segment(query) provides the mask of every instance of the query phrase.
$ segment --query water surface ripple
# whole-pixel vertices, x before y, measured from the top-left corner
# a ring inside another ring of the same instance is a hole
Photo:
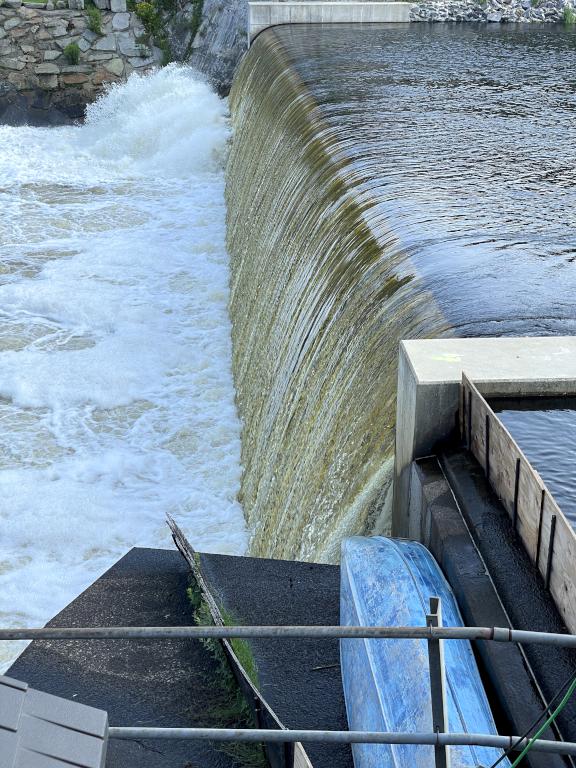
[[[422,278],[458,335],[484,335],[572,333],[576,328],[576,29],[555,26],[441,25],[370,25],[366,27],[282,27],[275,32],[289,53],[295,69],[313,95],[327,130],[347,159],[349,175],[356,175],[356,190],[367,207],[371,225],[385,240],[392,229],[411,258],[406,267]]]

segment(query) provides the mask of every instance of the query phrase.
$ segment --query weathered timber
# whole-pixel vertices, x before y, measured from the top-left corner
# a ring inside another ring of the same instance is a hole
[[[461,392],[460,426],[469,448],[482,467],[489,466],[489,482],[514,522],[516,530],[526,549],[545,581],[566,625],[572,633],[576,632],[576,534],[571,525],[557,504],[538,473],[532,466],[516,442],[472,381],[463,372]]]

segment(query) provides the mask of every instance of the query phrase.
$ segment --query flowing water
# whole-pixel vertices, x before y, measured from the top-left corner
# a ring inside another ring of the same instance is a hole
[[[401,338],[447,335],[515,335],[576,333],[576,29],[514,25],[282,26],[260,34],[244,61],[231,95],[235,135],[227,176],[228,242],[232,268],[231,304],[237,398],[244,423],[242,501],[255,535],[251,547],[256,554],[324,560],[337,559],[339,539],[346,533],[387,530],[395,400],[397,345]]]
[[[225,103],[187,70],[170,67],[145,78],[133,77],[90,108],[84,126],[53,129],[0,128],[0,625],[43,624],[132,546],[171,546],[164,516],[172,512],[195,545],[203,550],[241,554],[248,540],[237,495],[240,479],[240,432],[232,384],[223,168],[230,133]],[[12,659],[18,647],[0,646],[0,669]]]

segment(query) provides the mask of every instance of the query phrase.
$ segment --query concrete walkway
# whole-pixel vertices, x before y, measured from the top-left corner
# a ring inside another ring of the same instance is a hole
[[[201,565],[204,576],[219,604],[224,607],[233,620],[239,624],[300,625],[339,625],[340,568],[336,566],[289,561],[202,555]],[[347,724],[340,673],[339,645],[337,640],[276,640],[265,639],[249,641],[258,669],[259,689],[284,724],[290,728],[347,730]],[[353,768],[352,757],[349,745],[306,744],[306,750],[315,768]]]
[[[215,674],[217,665],[211,655],[200,642],[187,640],[133,641],[35,641],[28,647],[11,668],[8,674],[40,690],[109,711],[110,725],[139,726],[198,726],[217,727],[221,725],[211,714],[222,702]],[[145,549],[133,549],[63,611],[50,622],[49,626],[179,625],[191,623],[191,610],[186,594],[189,567],[177,551]],[[106,768],[232,768],[237,765],[232,758],[205,742],[148,740],[135,742],[110,740]]]

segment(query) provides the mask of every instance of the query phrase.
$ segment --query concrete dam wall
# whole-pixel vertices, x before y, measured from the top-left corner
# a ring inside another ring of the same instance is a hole
[[[239,73],[231,97],[235,134],[228,170],[228,241],[232,273],[231,309],[233,325],[234,369],[240,412],[244,422],[242,500],[249,525],[254,527],[253,551],[259,555],[324,561],[338,559],[338,543],[343,536],[371,528],[386,529],[384,510],[391,483],[395,393],[396,339],[404,335],[424,335],[428,329],[440,334],[446,329],[439,314],[425,310],[432,303],[424,292],[414,292],[412,276],[401,274],[404,257],[392,232],[376,226],[377,211],[358,188],[362,180],[290,60],[283,37],[271,29],[258,37]]]
[[[574,191],[575,164],[549,157],[546,148],[574,133],[573,106],[564,72],[574,56],[574,30],[557,28],[459,27],[395,24],[377,26],[279,27],[260,33],[242,64],[230,95],[234,133],[227,178],[228,240],[232,274],[233,365],[243,431],[241,499],[252,534],[252,554],[322,561],[337,561],[341,537],[354,533],[389,531],[389,493],[392,474],[398,340],[422,337],[572,334],[576,329],[573,299],[576,280],[571,264]],[[455,62],[467,60],[467,72],[455,70]]]

